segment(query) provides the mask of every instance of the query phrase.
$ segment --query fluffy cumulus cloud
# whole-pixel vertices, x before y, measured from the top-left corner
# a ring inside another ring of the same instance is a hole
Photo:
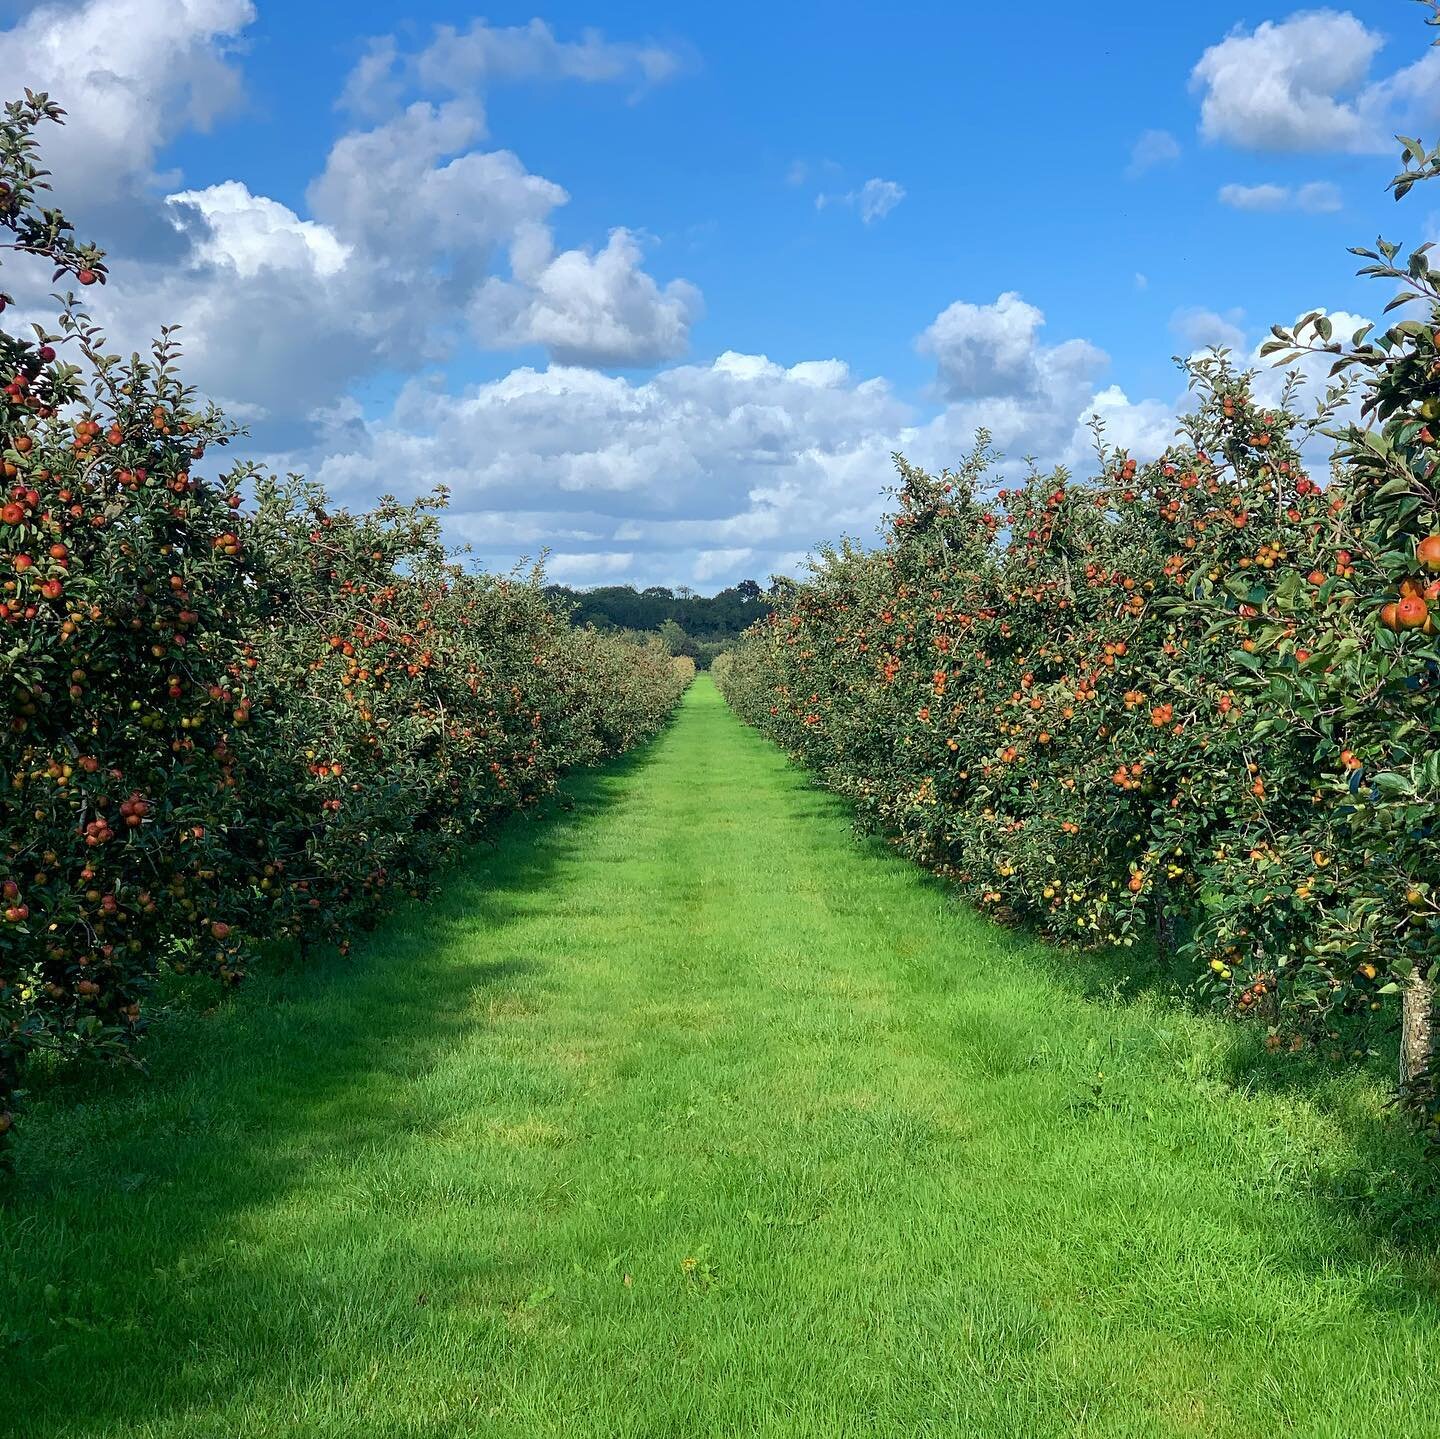
[[[919,432],[916,458],[952,460],[970,434],[983,426],[1000,450],[1011,457],[1032,457],[1042,465],[1061,464],[1073,468],[1087,464],[1092,450],[1091,416],[1102,417],[1110,444],[1124,445],[1138,454],[1153,454],[1164,448],[1174,428],[1174,411],[1167,402],[1133,401],[1118,386],[1099,383],[1110,362],[1104,351],[1085,339],[1070,339],[1051,346],[1040,341],[1044,313],[1009,291],[990,304],[954,303],[939,315],[918,339],[917,347],[936,361],[936,393],[946,404],[940,415]]]
[[[23,78],[28,88],[50,92],[70,113],[65,130],[46,136],[46,160],[62,179],[63,192],[99,201],[121,197],[139,177],[148,177],[161,148],[183,131],[206,127],[242,98],[241,78],[229,59],[230,46],[256,17],[253,0],[170,0],[163,4],[138,4],[133,0],[84,0],[78,4],[47,3],[25,10],[18,24],[0,32],[0,75]]]
[[[1192,85],[1201,95],[1201,131],[1205,138],[1260,151],[1378,153],[1390,149],[1392,126],[1420,113],[1434,115],[1440,93],[1440,52],[1433,52],[1398,72],[1372,80],[1372,70],[1384,38],[1351,13],[1323,9],[1302,11],[1282,21],[1265,21],[1252,30],[1239,27],[1205,52],[1193,70]]]
[[[983,425],[1014,461],[1031,454],[1041,463],[1083,467],[1091,461],[1089,418],[1099,414],[1109,442],[1154,455],[1174,436],[1175,410],[1169,401],[1132,400],[1118,387],[1101,383],[1105,354],[1082,339],[1042,344],[1043,313],[1009,293],[989,304],[953,304],[917,342],[936,363],[936,404],[928,414],[915,411],[882,379],[861,377],[836,358],[782,365],[762,355],[727,353],[708,364],[678,365],[639,381],[577,367],[527,368],[456,393],[424,380],[409,385],[388,414],[341,428],[318,477],[337,494],[365,495],[379,473],[446,485],[454,492],[454,531],[494,564],[553,542],[552,572],[583,584],[615,579],[712,586],[799,568],[810,544],[845,532],[867,541],[875,534],[894,450],[935,468],[955,462]]]
[[[144,256],[118,257],[115,284],[86,298],[118,349],[144,348],[159,321],[180,325],[190,379],[252,420],[268,440],[303,429],[311,409],[335,404],[351,384],[381,366],[404,370],[445,358],[457,343],[449,287],[479,286],[488,260],[516,226],[544,215],[565,197],[560,189],[530,175],[507,152],[469,153],[447,162],[443,146],[458,133],[445,115],[411,110],[380,130],[344,137],[312,191],[312,220],[236,181],[172,192],[157,204],[161,219],[181,243],[176,253],[154,261]],[[403,181],[386,159],[408,143],[418,166],[417,211],[388,236],[376,232],[374,215],[393,206],[392,188]]]
[[[177,212],[194,211],[208,229],[206,244],[214,256],[224,256],[238,278],[249,280],[271,267],[309,271],[319,280],[331,279],[345,267],[351,251],[329,228],[311,221],[303,221],[286,207],[266,197],[254,195],[239,181],[228,181],[200,190],[178,191],[165,198]]]
[[[418,101],[386,122],[341,136],[330,151],[324,171],[309,187],[307,198],[315,216],[370,253],[398,263],[466,252],[484,265],[495,248],[506,243],[519,227],[543,220],[569,197],[560,186],[528,172],[513,152],[477,149],[486,131],[478,108],[458,101],[439,105]]]
[[[628,520],[685,518],[720,540],[709,524],[732,515],[755,489],[782,489],[796,471],[813,474],[874,440],[888,440],[905,426],[909,413],[881,380],[856,381],[845,364],[831,360],[784,367],[764,357],[726,353],[709,364],[675,366],[641,382],[578,367],[523,368],[455,394],[426,380],[408,385],[387,417],[363,426],[352,449],[328,457],[320,476],[339,492],[362,492],[378,465],[390,474],[415,474],[452,487],[459,510],[508,511],[511,507],[574,514],[591,530],[597,512]]]
[[[605,365],[650,365],[685,352],[691,327],[703,308],[699,290],[681,279],[662,287],[641,268],[642,252],[635,235],[621,227],[612,232],[605,247],[596,254],[574,249],[555,255],[549,232],[539,226],[518,233],[511,251],[512,280],[490,279],[477,294],[471,313],[476,335],[485,343],[500,348],[539,344],[560,364]]]
[[[232,181],[204,189],[175,192],[166,202],[174,225],[190,234],[193,242],[181,262],[164,265],[127,264],[123,278],[91,300],[117,349],[145,348],[159,322],[180,326],[187,378],[247,421],[278,422],[329,402],[381,361],[398,316],[380,332],[360,290],[350,249],[328,228],[302,219],[285,207]],[[411,337],[418,347],[424,336],[418,328]]]
[[[1083,391],[1106,362],[1106,355],[1084,340],[1071,340],[1050,348],[1039,343],[1038,333],[1045,320],[1042,312],[1013,292],[1006,292],[991,304],[954,303],[941,313],[919,339],[919,349],[936,360],[940,393],[949,401],[988,398],[1051,403],[1064,391]]]
[[[1102,389],[1087,403],[1072,429],[1059,461],[1071,470],[1082,473],[1094,469],[1094,437],[1091,427],[1091,419],[1099,421],[1104,442],[1112,448],[1122,448],[1141,461],[1154,458],[1175,442],[1178,416],[1175,402],[1151,398],[1132,400],[1119,385],[1109,385]]]
[[[574,367],[524,369],[456,393],[420,381],[407,388],[388,415],[361,425],[318,469],[321,480],[339,495],[370,493],[376,471],[448,484],[454,495],[453,529],[485,560],[502,565],[549,542],[554,548],[549,572],[578,584],[618,579],[713,586],[791,566],[813,540],[844,530],[868,537],[874,533],[891,449],[914,436],[911,412],[882,381],[857,379],[843,363],[827,360],[784,367],[762,356],[727,353],[709,364],[671,367],[642,382]]]
[[[1269,183],[1255,185],[1227,184],[1220,189],[1219,198],[1222,204],[1242,211],[1323,214],[1338,212],[1344,206],[1338,187],[1329,182],[1317,181],[1293,187]]]
[[[1292,362],[1277,364],[1274,357],[1260,355],[1263,339],[1253,347],[1246,361],[1255,374],[1253,393],[1262,404],[1279,407],[1288,392],[1293,409],[1304,418],[1313,418],[1321,402],[1336,383],[1329,374],[1334,356],[1309,353]],[[1334,341],[1348,345],[1355,333],[1372,322],[1355,313],[1318,308],[1310,313],[1330,319]],[[1321,434],[1314,434],[1302,447],[1301,453],[1312,475],[1325,476],[1334,450],[1334,443]],[[1356,390],[1335,406],[1330,424],[1366,424],[1360,410],[1361,394]],[[1303,342],[1318,343],[1320,336],[1312,327],[1297,326],[1297,335]]]

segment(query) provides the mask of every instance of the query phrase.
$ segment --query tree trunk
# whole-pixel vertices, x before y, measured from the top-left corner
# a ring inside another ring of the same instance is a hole
[[[1432,1015],[1433,993],[1431,981],[1417,971],[1404,981],[1403,990],[1400,1076],[1402,1084],[1410,1084],[1429,1067],[1432,1041]]]
[[[1173,956],[1175,921],[1167,914],[1159,886],[1157,886],[1154,894],[1153,913],[1153,933],[1158,957],[1162,964],[1168,964]]]

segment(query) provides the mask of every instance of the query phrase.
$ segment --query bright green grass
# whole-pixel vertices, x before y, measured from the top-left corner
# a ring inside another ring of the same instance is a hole
[[[155,1046],[153,1076],[74,1080],[34,1116],[19,1152],[21,1174],[0,1231],[0,1429],[22,1436],[488,1436],[1137,1436],[1420,1436],[1440,1434],[1440,1299],[1423,1249],[1400,1250],[1336,1190],[1372,1163],[1381,1089],[1362,1079],[1331,1083],[1324,1104],[1246,1069],[1232,1030],[1151,1001],[1097,1003],[1094,964],[1019,941],[958,908],[906,863],[853,840],[843,810],[735,721],[702,679],[671,730],[640,756],[572,784],[573,810],[509,830],[502,845],[360,947],[354,961],[259,982],[214,1014],[173,1021]]]

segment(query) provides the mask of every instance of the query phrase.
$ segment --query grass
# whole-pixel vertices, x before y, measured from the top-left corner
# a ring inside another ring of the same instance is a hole
[[[571,784],[572,808],[514,828],[445,889],[365,941],[351,961],[265,978],[214,1012],[173,1019],[155,1047],[152,1076],[72,1076],[38,1108],[19,1147],[20,1174],[0,1213],[0,1412],[14,1435],[194,1439],[276,1436],[985,1436],[1386,1436],[1440,1433],[1440,1297],[1429,1251],[1400,1244],[1349,1192],[1400,1141],[1380,1114],[1382,1088],[1359,1076],[1300,1092],[1249,1068],[1234,1030],[1148,1000],[1121,1004],[1086,995],[1097,971],[992,928],[878,845],[855,845],[843,810],[734,719],[702,679],[672,729],[640,755]]]

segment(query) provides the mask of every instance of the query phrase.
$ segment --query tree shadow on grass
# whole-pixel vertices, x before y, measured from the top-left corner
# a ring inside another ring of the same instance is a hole
[[[18,1136],[15,1174],[0,1185],[0,1414],[29,1416],[27,1433],[100,1432],[177,1405],[213,1402],[184,1360],[208,1342],[167,1292],[245,1228],[247,1214],[282,1207],[287,1193],[361,1155],[404,1147],[425,1121],[415,1083],[443,1065],[447,1055],[501,1021],[516,993],[544,977],[514,927],[546,905],[585,851],[594,827],[637,783],[657,756],[654,742],[604,767],[572,775],[538,810],[512,817],[489,845],[455,867],[433,900],[407,905],[358,942],[351,957],[314,954],[309,963],[269,967],[212,1010],[179,1009],[157,1024],[145,1050],[150,1073],[76,1065],[52,1077]],[[174,1375],[146,1390],[113,1382],[137,1346],[171,1345]],[[323,1312],[310,1305],[313,1318],[286,1315],[286,1332],[323,1322]],[[264,1267],[271,1257],[259,1250],[230,1260],[232,1280],[241,1261]],[[286,1342],[322,1344],[326,1335],[295,1333]],[[456,962],[461,944],[475,948],[475,962]]]
[[[1396,1254],[1419,1286],[1433,1294],[1440,1292],[1433,1256],[1440,1225],[1440,1156],[1393,1105],[1377,1115],[1376,1096],[1393,1089],[1398,1068],[1398,1045],[1394,1035],[1377,1037],[1365,1060],[1328,1058],[1324,1049],[1311,1046],[1299,1054],[1267,1049],[1264,1028],[1257,1023],[1228,1022],[1212,1015],[1220,1041],[1207,1066],[1213,1079],[1258,1102],[1267,1096],[1310,1103],[1340,1137],[1333,1156],[1294,1178],[1295,1196],[1309,1198],[1341,1225],[1349,1238]],[[1145,1005],[1196,1015],[1206,1014],[1189,990],[1194,975],[1151,944],[1090,950],[1050,943],[1023,925],[1007,926],[971,907],[950,884],[908,859],[882,835],[857,824],[856,839],[861,853],[877,863],[904,864],[938,903],[985,925],[1003,963],[1041,974],[1060,990],[1091,1004],[1131,1009]],[[792,772],[802,777],[809,800],[795,811],[804,817],[854,819],[854,807],[791,761]]]
[[[1344,1043],[1308,1042],[1300,1052],[1267,1046],[1267,1029],[1261,1021],[1228,1021],[1214,1016],[1223,1040],[1211,1063],[1214,1077],[1233,1091],[1261,1104],[1268,1100],[1308,1103],[1341,1137],[1334,1154],[1298,1180],[1298,1188],[1338,1215],[1352,1233],[1362,1229],[1377,1244],[1393,1247],[1429,1267],[1436,1239],[1440,1234],[1440,1156],[1393,1101],[1398,1071],[1397,1035],[1376,1033],[1349,1041],[1366,1047],[1359,1059]],[[1030,964],[1091,1002],[1125,1004],[1152,1002],[1203,1016],[1206,1009],[1186,990],[1189,977],[1152,948],[1088,952],[1048,948],[1037,940],[1026,946]],[[1425,1284],[1433,1290],[1437,1278],[1427,1271]]]
[[[1298,1052],[1266,1045],[1267,1029],[1261,1020],[1231,1021],[1210,1014],[1223,1039],[1210,1065],[1215,1078],[1232,1090],[1260,1103],[1267,1098],[1308,1103],[1332,1125],[1342,1140],[1332,1161],[1320,1165],[1300,1182],[1303,1191],[1337,1213],[1353,1233],[1358,1227],[1374,1239],[1428,1264],[1440,1227],[1440,1155],[1393,1102],[1399,1063],[1397,1035],[1374,1028],[1332,1043],[1308,1043]],[[998,927],[1020,962],[1045,973],[1053,982],[1092,1003],[1127,1005],[1150,1003],[1205,1017],[1207,1009],[1191,992],[1194,974],[1150,945],[1089,951],[1049,944],[1036,937]],[[1359,1058],[1351,1046],[1363,1047]]]

